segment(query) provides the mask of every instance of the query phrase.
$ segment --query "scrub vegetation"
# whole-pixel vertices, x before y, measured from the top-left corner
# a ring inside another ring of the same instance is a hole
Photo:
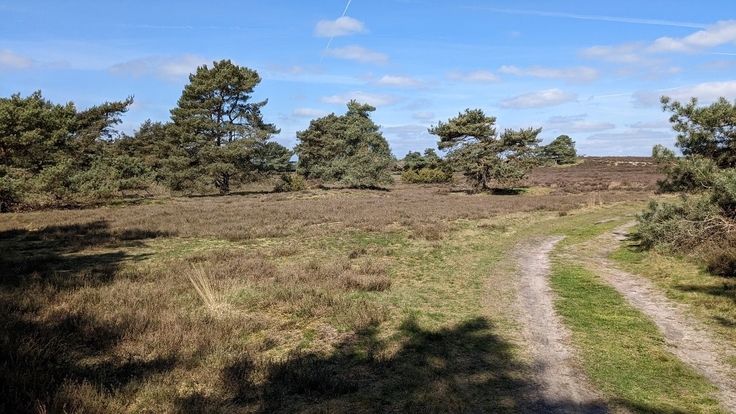
[[[635,189],[559,195],[537,190],[514,196],[466,193],[462,184],[417,186],[397,184],[393,191],[340,189],[277,193],[252,193],[223,196],[158,199],[146,203],[81,210],[51,210],[0,215],[2,339],[0,390],[4,412],[36,412],[40,406],[49,412],[156,412],[431,411],[518,411],[529,404],[530,366],[518,338],[514,313],[513,271],[504,260],[520,240],[537,232],[553,231],[636,210],[651,195],[643,182]],[[615,180],[626,163],[608,163],[600,179]],[[586,163],[564,168],[574,175]],[[647,180],[657,176],[652,166]]]

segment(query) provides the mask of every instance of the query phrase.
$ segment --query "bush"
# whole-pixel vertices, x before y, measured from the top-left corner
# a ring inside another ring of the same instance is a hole
[[[21,192],[17,181],[5,176],[0,178],[0,212],[6,212],[10,211],[22,201]]]
[[[453,182],[453,174],[436,168],[432,169],[428,168],[421,168],[418,172],[413,169],[409,169],[402,173],[401,177],[403,183],[410,184],[417,184],[424,183],[428,184],[433,183],[448,183]]]
[[[703,195],[687,197],[682,204],[651,201],[646,210],[640,213],[637,217],[639,231],[638,234],[642,247],[647,248],[658,247],[664,251],[682,252],[694,249],[704,243],[721,237],[726,234],[724,229],[718,227],[721,222],[713,218],[717,218],[719,211],[710,201],[708,197]]]
[[[296,174],[282,174],[280,177],[281,181],[276,184],[274,191],[277,192],[293,192],[305,190],[307,189],[306,182],[303,176]]]
[[[724,248],[717,248],[705,254],[705,263],[707,271],[712,274],[721,276],[732,277],[736,276],[736,247],[730,246]]]

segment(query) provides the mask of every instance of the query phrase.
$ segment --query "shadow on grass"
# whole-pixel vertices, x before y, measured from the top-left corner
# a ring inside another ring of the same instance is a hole
[[[606,412],[599,404],[581,407],[572,402],[545,402],[536,397],[535,386],[531,381],[528,368],[514,357],[511,345],[495,334],[493,324],[483,317],[470,320],[452,329],[445,329],[435,332],[424,330],[411,317],[400,326],[404,345],[394,352],[386,353],[386,348],[375,329],[369,329],[340,344],[333,355],[325,356],[308,353],[295,353],[282,360],[264,360],[251,355],[243,355],[221,371],[222,398],[198,393],[178,400],[179,413],[242,411],[253,412],[408,412],[424,413],[445,412],[567,412],[572,409],[581,412]]]
[[[521,188],[493,188],[495,189],[491,189],[489,193],[492,195],[518,195],[524,193],[525,189]]]
[[[135,321],[123,320],[112,323],[100,320],[83,307],[79,309],[67,306],[63,294],[84,287],[102,286],[113,282],[118,275],[122,262],[136,257],[122,252],[89,252],[85,249],[112,248],[142,244],[143,240],[169,235],[143,230],[112,231],[106,221],[93,221],[83,224],[52,226],[37,230],[12,230],[0,232],[0,413],[36,412],[35,404],[48,408],[51,412],[74,411],[72,404],[62,407],[57,394],[64,384],[88,383],[95,390],[110,393],[131,381],[143,379],[156,373],[172,369],[176,362],[173,358],[146,360],[132,355],[126,358],[115,357],[111,350],[122,341]]]
[[[723,297],[731,300],[736,305],[736,280],[731,283],[724,282],[722,285],[718,286],[681,285],[677,285],[677,289],[683,292],[695,292],[704,293],[712,296]]]

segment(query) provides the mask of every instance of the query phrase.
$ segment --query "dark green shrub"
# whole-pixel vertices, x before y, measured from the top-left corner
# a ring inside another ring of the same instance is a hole
[[[282,174],[280,177],[280,182],[276,184],[274,191],[277,192],[292,192],[305,190],[307,189],[306,182],[303,176],[296,174]]]
[[[452,173],[437,169],[423,168],[418,171],[411,169],[407,170],[401,174],[402,182],[408,184],[415,184],[446,183],[454,182]]]

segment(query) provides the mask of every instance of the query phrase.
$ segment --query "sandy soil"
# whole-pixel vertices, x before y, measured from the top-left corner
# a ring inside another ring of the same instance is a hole
[[[518,266],[521,274],[518,303],[523,324],[523,335],[531,350],[533,359],[532,365],[536,387],[531,391],[534,402],[525,408],[525,412],[544,413],[608,413],[606,406],[585,377],[576,362],[575,352],[570,343],[570,334],[554,310],[552,293],[548,282],[549,268],[548,254],[562,237],[554,237],[543,240],[531,241],[529,246],[519,248]]]
[[[585,257],[585,264],[616,289],[635,307],[652,319],[664,335],[672,353],[700,373],[719,389],[718,396],[724,409],[736,413],[736,373],[726,361],[729,356],[736,355],[736,349],[729,348],[713,339],[702,324],[687,314],[686,307],[669,299],[648,279],[615,269],[606,258],[626,237],[627,229],[636,223],[632,222],[622,226],[610,233],[605,234],[584,245],[580,246],[576,256]]]

